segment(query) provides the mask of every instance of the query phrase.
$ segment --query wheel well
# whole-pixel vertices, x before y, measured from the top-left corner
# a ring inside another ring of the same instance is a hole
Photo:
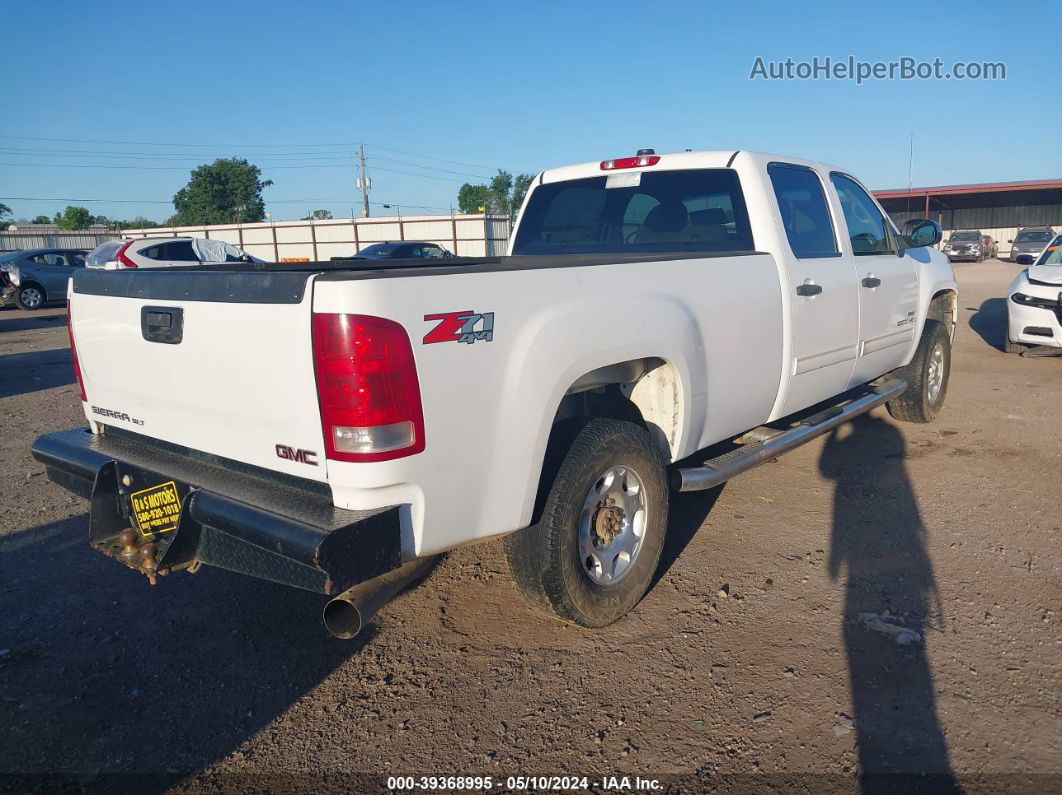
[[[646,428],[666,461],[674,461],[682,415],[681,384],[677,370],[672,364],[656,356],[617,363],[593,370],[577,379],[567,390],[560,403],[550,431],[531,523],[537,522],[557,470],[572,441],[583,426],[592,418],[606,418],[626,420]]]
[[[682,413],[680,382],[677,371],[673,365],[658,357],[647,357],[617,363],[596,369],[583,375],[570,386],[562,400],[554,420],[554,426],[596,417],[629,420],[649,430],[655,444],[668,460],[672,460],[677,447]]]
[[[950,337],[954,339],[957,323],[957,293],[952,290],[942,290],[935,294],[930,303],[927,314],[927,319],[937,320],[945,324]]]
[[[19,289],[26,287],[35,287],[40,290],[46,300],[48,294],[46,288],[40,283],[33,279],[29,279],[20,281]]]

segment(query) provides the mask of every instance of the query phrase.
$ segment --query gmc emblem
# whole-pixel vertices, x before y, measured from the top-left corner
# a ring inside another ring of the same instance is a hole
[[[286,445],[276,444],[275,447],[276,454],[279,458],[313,466],[318,466],[316,459],[316,452],[303,449],[296,449]]]

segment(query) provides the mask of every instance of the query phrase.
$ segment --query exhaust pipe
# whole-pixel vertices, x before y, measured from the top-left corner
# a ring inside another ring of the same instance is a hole
[[[365,625],[369,623],[378,610],[409,585],[426,574],[438,560],[436,556],[411,561],[389,572],[356,585],[330,600],[323,609],[323,621],[328,631],[337,638],[350,639],[357,635]]]

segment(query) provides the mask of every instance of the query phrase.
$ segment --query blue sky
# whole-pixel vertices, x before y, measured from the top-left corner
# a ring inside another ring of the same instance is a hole
[[[403,204],[403,215],[452,204],[461,183],[500,167],[516,172],[631,153],[639,146],[670,150],[747,148],[818,158],[846,166],[875,189],[907,185],[909,134],[915,133],[914,183],[924,185],[1062,177],[1059,89],[1062,63],[1052,32],[1058,15],[1054,3],[890,3],[806,2],[532,3],[199,2],[6,4],[0,62],[4,83],[0,136],[0,198],[19,217],[50,214],[77,198],[128,199],[127,203],[86,203],[96,214],[163,219],[173,212],[169,202],[196,164],[221,156],[248,156],[276,184],[264,192],[274,219],[295,218],[319,206],[347,216],[358,205],[350,151],[366,142],[375,202]],[[1005,61],[1004,81],[749,81],[753,61],[849,57],[865,60]]]

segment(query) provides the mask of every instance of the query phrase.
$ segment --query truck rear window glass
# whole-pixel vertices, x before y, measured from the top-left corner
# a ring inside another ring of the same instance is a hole
[[[642,171],[635,185],[608,188],[606,175],[543,185],[535,188],[520,221],[512,253],[519,255],[571,253],[703,252],[754,251],[754,243],[746,207],[737,173],[730,169],[689,169],[673,171]]]
[[[789,244],[796,258],[814,258],[840,256],[821,181],[817,174],[809,168],[788,164],[770,163],[768,170]]]

